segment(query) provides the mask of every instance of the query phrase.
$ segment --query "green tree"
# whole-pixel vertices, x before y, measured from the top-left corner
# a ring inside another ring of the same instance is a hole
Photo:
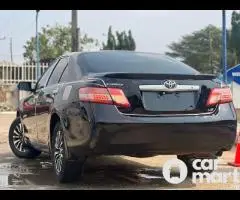
[[[201,72],[206,73],[217,73],[221,72],[221,54],[222,42],[221,40],[222,36],[221,29],[218,28],[212,25],[208,25],[208,26],[198,31],[196,31],[188,35],[183,36],[179,42],[173,42],[168,46],[171,51],[165,53],[168,55],[180,59],[187,64],[188,64]],[[233,54],[228,50],[228,66],[233,66],[234,64]],[[228,45],[228,49],[230,49],[230,45],[229,43],[230,39],[229,35],[231,34],[229,30],[227,35]]]
[[[231,48],[231,52],[232,52],[234,56],[235,64],[240,63],[240,13],[233,11],[231,21],[232,28],[231,33],[231,38],[230,42]]]
[[[112,27],[110,26],[108,30],[107,39],[107,43],[105,46],[104,42],[102,45],[104,50],[115,50],[116,44],[115,36],[113,35],[112,31]]]
[[[127,50],[134,51],[136,48],[136,44],[131,32],[131,30],[128,31],[128,35],[125,30],[121,32],[117,31],[116,32],[115,36],[112,32],[112,27],[110,26],[108,30],[107,41],[106,45],[105,43],[102,44],[103,48],[103,50]]]
[[[42,28],[42,30],[39,34],[40,52],[40,62],[50,63],[52,60],[65,53],[66,52],[71,52],[71,26],[69,25],[65,26],[56,24],[55,26],[51,27],[48,24],[47,26]],[[35,37],[31,37],[26,43],[24,46],[25,50],[24,54],[23,55],[25,59],[29,62],[34,62],[34,56],[33,52],[36,51],[36,41]],[[79,49],[80,51],[84,50],[85,46],[91,44],[95,46],[99,45],[98,44],[98,41],[90,37],[86,34],[83,34],[81,38],[79,40]]]
[[[127,41],[128,39],[129,50],[133,50],[133,52],[136,48],[136,44],[134,38],[133,38],[131,30],[129,30],[128,32]]]

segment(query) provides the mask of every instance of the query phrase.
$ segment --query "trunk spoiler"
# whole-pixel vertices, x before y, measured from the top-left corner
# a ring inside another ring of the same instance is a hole
[[[100,77],[98,78],[104,77],[109,78],[128,79],[169,79],[180,80],[184,79],[201,80],[210,80],[218,78],[214,75],[208,74],[159,74],[141,73],[114,73],[110,72],[108,73],[95,73],[89,74],[89,77]]]

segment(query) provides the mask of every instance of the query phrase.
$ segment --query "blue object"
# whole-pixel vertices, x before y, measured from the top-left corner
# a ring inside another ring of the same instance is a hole
[[[231,68],[227,71],[227,77],[228,83],[231,83],[233,81],[237,83],[238,84],[240,84],[240,64],[237,65]]]
[[[222,57],[223,71],[223,75],[224,81],[225,83],[229,82],[227,80],[227,47],[226,32],[226,11],[224,10],[222,10]]]

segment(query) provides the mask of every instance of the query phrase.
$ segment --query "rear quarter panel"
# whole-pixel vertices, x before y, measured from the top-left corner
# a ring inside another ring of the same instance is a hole
[[[60,118],[65,134],[65,138],[68,146],[72,147],[81,145],[85,143],[90,139],[91,135],[91,129],[88,125],[93,121],[92,114],[91,105],[88,103],[81,103],[79,100],[79,88],[85,85],[84,81],[79,81],[75,82],[67,83],[63,84],[55,101],[54,106],[52,110],[52,114],[57,113]]]

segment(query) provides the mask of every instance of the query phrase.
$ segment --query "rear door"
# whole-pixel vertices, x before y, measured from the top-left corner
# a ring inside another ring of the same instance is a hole
[[[45,87],[49,77],[53,70],[55,66],[57,61],[55,61],[45,72],[40,78],[37,83],[36,86],[36,92],[33,93],[27,98],[22,102],[23,110],[23,122],[25,125],[27,129],[26,135],[30,140],[32,143],[36,143],[38,142],[37,135],[37,127],[36,110],[42,103],[39,101],[38,96],[38,95],[44,87]]]

